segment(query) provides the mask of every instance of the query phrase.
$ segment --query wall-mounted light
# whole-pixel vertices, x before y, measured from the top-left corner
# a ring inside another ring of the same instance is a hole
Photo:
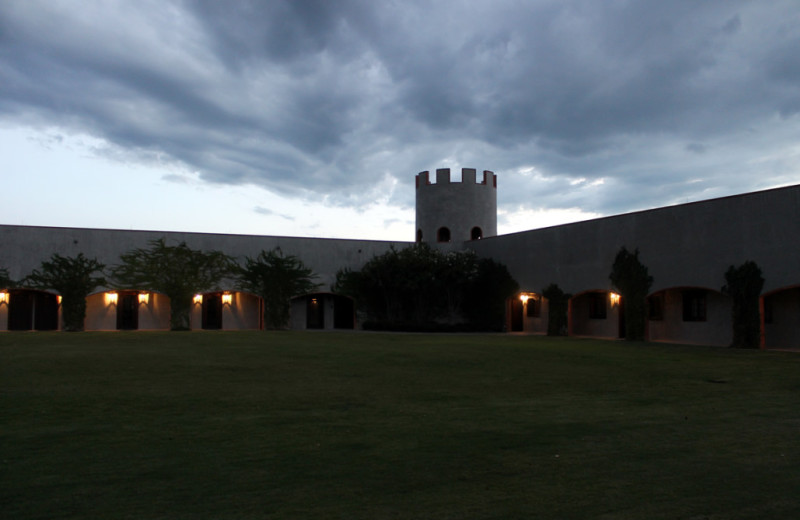
[[[224,293],[221,298],[222,300],[222,304],[225,305],[231,305],[232,301],[232,294],[228,293]]]
[[[193,299],[193,303],[196,304],[202,304],[203,300],[203,296],[200,294],[196,294]]]
[[[147,305],[149,302],[149,298],[150,294],[145,292],[146,293],[139,293],[138,296],[138,300],[139,304],[143,304]]]
[[[4,291],[0,291],[0,304],[4,303],[8,303],[9,299],[9,293]]]
[[[57,295],[56,297],[57,305],[61,305],[63,298],[61,295]]]
[[[523,304],[526,304],[527,302],[530,298],[530,296],[526,294],[521,294],[519,297],[519,298]]]
[[[116,305],[118,301],[118,293],[116,292],[106,292],[105,295],[105,303],[108,305]]]
[[[609,296],[610,302],[612,307],[615,307],[619,305],[621,298],[620,294],[615,293],[610,291]]]

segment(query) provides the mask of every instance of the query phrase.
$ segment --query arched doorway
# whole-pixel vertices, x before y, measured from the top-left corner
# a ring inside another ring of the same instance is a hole
[[[24,289],[13,289],[8,292],[9,296],[8,307],[8,330],[17,331],[35,330],[40,331],[57,330],[59,319],[59,304],[57,295],[43,291]]]
[[[704,287],[685,286],[661,289],[648,295],[648,319],[647,323],[648,339],[652,341],[728,346],[732,339],[731,310],[731,301],[729,297],[716,290]]]
[[[290,323],[291,329],[355,329],[355,305],[353,300],[347,296],[331,293],[312,293],[294,298],[291,303]]]
[[[320,296],[311,296],[306,299],[306,329],[325,329],[325,309],[323,303],[323,298]]]
[[[192,328],[199,328],[205,330],[258,330],[263,328],[263,303],[260,297],[250,293],[228,290],[223,290],[194,295],[191,316]]]
[[[116,318],[116,326],[117,330],[138,330],[139,326],[139,311],[140,299],[138,291],[119,291],[117,299]]]
[[[617,339],[624,336],[624,320],[620,317],[623,315],[621,297],[615,293],[607,290],[598,289],[581,292],[571,298],[569,304],[569,327],[570,335]]]
[[[221,330],[223,327],[223,292],[203,293],[202,303],[201,328],[205,330]]]

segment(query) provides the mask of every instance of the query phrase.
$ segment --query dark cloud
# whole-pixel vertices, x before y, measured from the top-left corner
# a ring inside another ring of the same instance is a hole
[[[268,216],[277,216],[283,219],[291,221],[295,220],[293,216],[280,213],[276,212],[267,208],[262,207],[258,206],[253,209],[253,211],[258,214]]]
[[[707,149],[707,146],[706,146],[701,143],[690,143],[686,145],[686,150],[695,153],[699,154],[706,153]]]
[[[212,48],[224,64],[235,67],[250,67],[266,61],[284,64],[301,68],[312,57],[321,53],[341,48],[343,33],[347,29],[342,24],[347,2],[334,3],[323,0],[279,0],[264,2],[252,2],[224,3],[212,0],[201,0],[187,3],[187,7],[206,30]]]
[[[411,205],[414,173],[443,166],[491,169],[500,174],[500,206],[532,208],[579,207],[592,212],[613,213],[798,181],[798,159],[792,151],[800,136],[800,5],[794,2],[696,1],[597,2],[592,0],[522,2],[506,0],[468,2],[268,1],[261,2],[167,1],[127,4],[87,3],[79,10],[48,2],[13,0],[0,4],[0,121],[94,135],[146,163],[154,156],[186,166],[208,182],[261,185],[273,191],[344,205],[371,204],[390,177],[400,181],[384,199],[393,205]]]

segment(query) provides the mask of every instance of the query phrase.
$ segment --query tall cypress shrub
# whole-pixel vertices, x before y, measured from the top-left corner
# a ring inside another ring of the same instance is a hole
[[[646,298],[653,281],[653,277],[649,275],[647,267],[642,264],[638,257],[639,253],[638,248],[631,253],[623,246],[616,256],[609,277],[613,285],[619,292],[623,299],[625,320],[625,336],[627,340],[639,341],[644,340],[646,319]]]
[[[760,348],[760,324],[759,297],[763,288],[764,280],[761,270],[755,262],[747,261],[738,267],[730,266],[725,275],[726,284],[721,291],[732,298],[732,318],[733,336],[731,347],[738,348]]]
[[[557,284],[551,284],[542,290],[542,296],[548,300],[548,319],[547,336],[566,336],[568,333],[568,302],[572,295],[563,291]]]

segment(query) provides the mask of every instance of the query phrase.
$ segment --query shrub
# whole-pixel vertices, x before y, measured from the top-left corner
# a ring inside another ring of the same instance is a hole
[[[732,297],[732,315],[733,337],[731,347],[738,348],[760,348],[760,324],[759,297],[764,285],[764,280],[761,270],[755,262],[747,261],[738,267],[730,266],[725,275],[726,285],[722,288],[722,292]]]
[[[630,252],[623,246],[616,255],[609,278],[614,286],[619,292],[623,300],[625,320],[625,339],[630,340],[635,340],[639,341],[644,339],[646,319],[646,298],[653,281],[653,277],[649,275],[647,267],[643,265],[639,259],[639,249]]]
[[[568,333],[568,304],[571,294],[564,292],[558,285],[553,283],[542,290],[542,294],[548,301],[548,319],[547,336],[566,336]]]
[[[34,288],[47,290],[51,289],[57,291],[62,297],[61,305],[63,320],[63,331],[83,331],[86,312],[86,297],[98,287],[104,285],[107,281],[101,276],[93,276],[97,273],[101,273],[105,266],[95,259],[88,259],[81,253],[74,257],[64,257],[58,254],[53,254],[49,261],[43,261],[39,269],[36,269],[23,280],[23,285]]]

